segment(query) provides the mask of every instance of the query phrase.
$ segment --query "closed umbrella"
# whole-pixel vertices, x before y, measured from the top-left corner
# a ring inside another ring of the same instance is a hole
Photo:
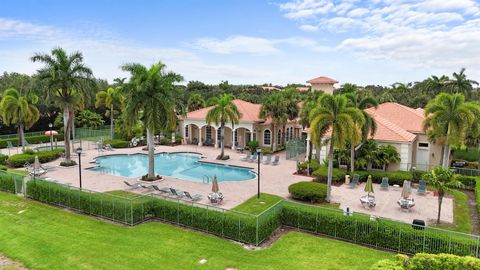
[[[57,133],[59,132],[55,131],[51,130],[53,131],[46,131],[44,134],[47,136],[51,137],[57,135],[59,134]]]
[[[38,174],[38,173],[41,169],[41,167],[38,156],[35,156],[34,165],[34,172]]]
[[[367,192],[368,196],[370,196],[370,193],[374,193],[372,179],[371,175],[369,175],[365,186],[364,191]]]
[[[214,193],[218,193],[219,191],[218,181],[216,176],[213,177],[212,186],[212,192]]]
[[[403,183],[403,187],[401,195],[402,198],[407,199],[408,199],[410,194],[409,189],[408,181],[406,179]]]

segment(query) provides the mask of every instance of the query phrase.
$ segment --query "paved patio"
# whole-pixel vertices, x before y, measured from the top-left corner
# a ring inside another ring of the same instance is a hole
[[[400,198],[401,188],[390,187],[388,191],[381,190],[379,184],[374,184],[375,195],[377,204],[374,209],[366,209],[361,205],[359,200],[361,196],[365,195],[363,183],[359,187],[352,189],[345,185],[332,187],[332,202],[339,203],[342,209],[349,207],[353,211],[379,216],[410,223],[414,219],[421,219],[430,223],[436,219],[438,206],[436,197],[430,192],[425,195],[417,195],[414,190],[411,194],[417,205],[409,212],[402,211],[396,201]],[[145,194],[153,191],[142,189],[130,189],[123,183],[124,179],[132,183],[136,180],[102,173],[89,170],[95,157],[102,155],[117,154],[147,153],[139,147],[100,152],[94,149],[94,143],[83,142],[82,146],[84,150],[82,154],[82,182],[84,188],[101,192],[117,190],[125,190]],[[288,186],[299,181],[309,181],[313,178],[293,174],[296,169],[296,160],[285,160],[285,151],[280,154],[280,162],[279,166],[261,165],[261,192],[274,194],[288,199]],[[225,149],[226,154],[232,158],[226,161],[217,161],[216,157],[221,149],[210,147],[202,147],[191,145],[181,145],[177,146],[156,146],[155,153],[185,151],[201,153],[205,157],[204,161],[249,167],[256,172],[257,164],[240,160],[246,155],[229,149]],[[240,204],[257,193],[257,178],[248,181],[220,182],[220,190],[225,196],[222,208],[230,209]],[[180,190],[188,191],[192,194],[201,194],[204,198],[199,202],[208,204],[207,195],[211,189],[211,184],[206,184],[165,176],[163,181],[156,183],[160,187],[173,187]],[[61,159],[49,163],[53,168],[45,176],[60,183],[67,184],[78,187],[79,183],[78,176],[78,166],[66,168],[59,166]],[[453,200],[449,198],[444,198],[441,217],[442,222],[453,223]],[[72,154],[72,159],[77,160],[77,154]]]
[[[374,188],[374,195],[376,199],[376,206],[371,209],[364,208],[360,202],[360,197],[366,195],[364,191],[365,182],[360,185],[354,189],[345,184],[338,187],[332,187],[332,201],[340,204],[342,210],[349,206],[352,211],[364,213],[372,215],[379,216],[411,223],[413,219],[421,219],[430,224],[436,221],[438,210],[438,197],[434,196],[432,192],[428,192],[424,195],[418,195],[415,188],[412,188],[411,198],[415,200],[415,206],[408,212],[402,211],[396,201],[401,198],[402,187],[395,188],[391,185],[388,190],[381,190],[379,184],[373,184]],[[442,205],[441,222],[453,223],[453,198],[444,197]]]

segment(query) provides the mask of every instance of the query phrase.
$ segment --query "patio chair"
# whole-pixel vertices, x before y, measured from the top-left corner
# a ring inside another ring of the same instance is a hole
[[[181,198],[179,197],[184,197],[185,195],[183,194],[185,193],[179,190],[173,189],[175,188],[170,188],[170,190],[171,194],[175,196]]]
[[[271,164],[275,166],[279,164],[280,158],[280,156],[276,155],[274,160]]]
[[[139,183],[136,183],[132,184],[124,180],[123,182],[128,186],[131,188],[138,188],[143,184]]]
[[[249,161],[252,162],[256,160],[258,156],[257,153],[254,153],[254,154],[250,156]]]
[[[388,190],[389,186],[389,178],[387,177],[382,177],[381,188],[381,189]]]
[[[270,164],[272,161],[272,155],[270,154],[268,154],[264,162],[262,162],[266,165]]]
[[[242,161],[248,161],[251,157],[253,155],[249,154],[245,154],[247,155],[245,157],[240,160]]]
[[[197,201],[201,200],[201,196],[202,197],[200,194],[196,194],[192,196],[189,192],[185,191],[184,194],[186,198],[192,201]]]
[[[353,177],[353,178],[349,185],[351,189],[352,188],[357,188],[355,187],[359,184],[359,180],[360,176],[357,174],[356,173]]]
[[[425,195],[426,193],[426,187],[427,185],[425,181],[421,180],[419,182],[418,190],[417,188],[417,193],[421,195]]]
[[[214,144],[212,139],[211,138],[207,138],[203,143],[203,145],[208,146],[212,146]]]
[[[193,138],[191,142],[191,144],[196,145],[198,145],[198,139],[197,138]]]
[[[158,191],[164,193],[170,193],[170,189],[168,188],[160,188],[156,185],[152,185],[152,188],[156,191]]]

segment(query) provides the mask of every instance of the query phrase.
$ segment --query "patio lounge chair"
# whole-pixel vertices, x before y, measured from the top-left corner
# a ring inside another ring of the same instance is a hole
[[[249,161],[252,162],[256,160],[257,160],[258,155],[256,154],[258,153],[254,153],[254,154],[250,156]]]
[[[132,184],[126,181],[123,181],[125,184],[131,188],[138,188],[143,184],[139,183],[134,183]]]
[[[422,195],[426,194],[426,185],[427,185],[425,181],[421,180],[419,182],[418,190],[417,188],[417,193]]]
[[[262,162],[266,165],[270,164],[272,161],[272,155],[270,154],[268,154],[264,162]]]
[[[156,185],[152,185],[152,188],[156,191],[158,191],[164,193],[170,193],[170,189],[168,188],[160,188]]]
[[[186,198],[192,201],[197,201],[201,200],[201,198],[202,196],[198,194],[196,194],[192,196],[189,192],[185,191],[184,193]]]
[[[171,194],[175,196],[181,198],[179,197],[184,197],[185,195],[183,194],[185,193],[179,190],[173,189],[175,188],[170,188],[170,190]]]
[[[387,177],[382,177],[381,188],[381,189],[388,190],[389,186],[389,178]]]
[[[276,166],[277,165],[278,165],[280,160],[280,156],[277,155],[272,163],[272,165]]]
[[[110,144],[106,144],[104,147],[105,150],[111,150],[109,151],[113,150],[112,146]]]
[[[244,158],[241,159],[241,161],[248,161],[251,157],[252,155],[251,154],[247,154]]]
[[[198,139],[197,138],[193,138],[191,142],[191,144],[196,145],[198,145]]]
[[[353,178],[349,185],[351,189],[352,188],[356,188],[356,187],[359,183],[359,178],[360,176],[356,174],[353,177]]]
[[[211,138],[207,138],[203,143],[203,145],[208,146],[212,146],[214,143],[212,139]]]

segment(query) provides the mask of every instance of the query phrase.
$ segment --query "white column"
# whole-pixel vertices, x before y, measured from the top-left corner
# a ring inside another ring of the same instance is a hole
[[[213,129],[215,130],[214,134],[211,135],[214,135],[213,142],[214,140],[214,148],[218,148],[218,132],[220,132],[218,127]]]
[[[198,146],[203,146],[202,135],[202,127],[199,127],[198,129],[199,137],[198,135],[199,139],[198,137],[199,143],[198,141]]]
[[[234,150],[235,150],[236,147],[235,146],[236,143],[235,138],[235,133],[236,129],[232,129],[232,145],[231,149]]]
[[[310,152],[310,139],[311,141],[310,135],[311,137],[310,133],[307,133],[306,144],[306,154],[305,161],[308,161],[308,157]]]

